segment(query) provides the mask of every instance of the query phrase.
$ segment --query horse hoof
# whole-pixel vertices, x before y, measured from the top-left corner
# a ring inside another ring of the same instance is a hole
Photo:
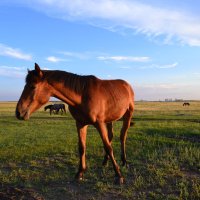
[[[127,161],[122,161],[122,167],[127,167],[127,169],[129,165],[128,165]]]
[[[102,163],[102,166],[106,166],[104,167],[108,166],[108,160],[104,160]]]
[[[77,173],[75,177],[75,180],[78,182],[82,182],[83,180],[83,175],[82,175],[78,173]]]
[[[128,169],[130,168],[128,163],[127,162],[122,166],[125,167]]]
[[[122,163],[122,167],[126,166],[126,162],[124,160]]]
[[[122,177],[116,177],[115,180],[115,184],[121,185],[124,184],[124,178]]]

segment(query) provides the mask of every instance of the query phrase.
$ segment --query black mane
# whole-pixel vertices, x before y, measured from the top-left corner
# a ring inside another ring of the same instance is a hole
[[[62,83],[67,87],[68,87],[74,91],[78,94],[82,94],[85,88],[87,88],[87,87],[89,83],[92,79],[96,79],[96,77],[91,75],[88,75],[84,76],[75,74],[68,72],[56,70],[54,71],[43,71],[45,76],[46,76],[47,82],[51,84],[53,82],[58,82]]]

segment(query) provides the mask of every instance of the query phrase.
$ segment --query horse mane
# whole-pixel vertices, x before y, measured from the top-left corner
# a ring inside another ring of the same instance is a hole
[[[88,85],[91,80],[97,79],[95,76],[91,75],[79,75],[64,71],[56,70],[42,70],[43,74],[42,80],[48,80],[46,81],[50,84],[59,83],[63,83],[65,87],[67,87],[74,91],[74,92],[78,94],[82,94],[83,93],[85,88],[87,88]],[[29,70],[25,80],[27,82],[25,83],[33,84],[41,81],[41,79],[38,75],[35,69],[30,71]]]
[[[88,75],[84,76],[75,74],[68,72],[57,70],[42,70],[43,74],[43,80],[48,80],[46,81],[50,84],[59,83],[63,83],[65,87],[67,87],[74,91],[74,92],[78,94],[83,94],[85,87],[86,89],[90,81],[96,79],[96,77],[92,75]],[[37,82],[37,74],[35,70],[29,72],[26,78],[26,82]]]

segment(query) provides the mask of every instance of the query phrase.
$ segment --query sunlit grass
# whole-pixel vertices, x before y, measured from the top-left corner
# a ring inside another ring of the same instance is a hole
[[[102,167],[102,162],[104,153],[102,143],[99,134],[93,127],[89,127],[87,139],[87,169],[83,183],[78,183],[74,181],[74,176],[78,168],[78,148],[77,135],[75,123],[70,114],[62,115],[54,115],[50,116],[48,112],[44,112],[42,108],[34,114],[29,121],[20,121],[16,119],[14,115],[16,102],[6,103],[0,103],[0,191],[10,186],[14,187],[33,188],[47,199],[109,199],[113,198],[118,199],[200,199],[200,102],[191,102],[191,107],[183,107],[181,102],[136,102],[134,117],[135,125],[130,128],[127,140],[127,157],[130,167],[121,169],[126,181],[124,185],[120,186],[114,184],[114,174],[111,163],[106,167]],[[113,146],[116,159],[120,165],[120,149],[119,134],[122,123],[123,122],[119,121],[114,124],[114,133]]]

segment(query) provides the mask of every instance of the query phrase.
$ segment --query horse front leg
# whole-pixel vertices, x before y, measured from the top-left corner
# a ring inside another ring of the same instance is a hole
[[[112,162],[115,173],[116,178],[115,182],[119,184],[122,184],[124,181],[124,179],[121,174],[119,166],[118,166],[116,161],[114,157],[113,150],[112,145],[111,147],[111,142],[109,140],[108,135],[108,131],[105,123],[101,122],[102,123],[97,123],[95,126],[99,132],[103,142],[105,151],[106,151],[107,155],[109,155],[110,158]]]
[[[86,161],[85,157],[86,153],[86,143],[87,127],[89,126],[85,125],[81,125],[80,123],[76,122],[77,129],[78,135],[79,154],[80,159],[79,164],[79,169],[75,177],[78,180],[82,180],[83,178],[83,174],[86,169]]]

